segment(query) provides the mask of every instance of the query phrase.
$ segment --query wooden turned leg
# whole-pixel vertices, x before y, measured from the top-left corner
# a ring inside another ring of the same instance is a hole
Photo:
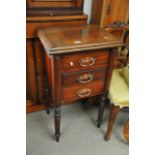
[[[115,122],[117,115],[119,111],[119,106],[116,106],[112,105],[112,106],[109,118],[108,126],[106,134],[104,138],[106,141],[110,139],[111,134],[114,122]]]
[[[102,122],[104,111],[104,106],[106,101],[106,97],[104,96],[102,96],[101,99],[101,101],[99,105],[98,112],[97,126],[99,129],[100,127]]]
[[[124,127],[123,134],[125,139],[129,142],[129,119],[128,119],[125,124]]]
[[[45,90],[46,102],[47,110],[46,108],[46,113],[49,114],[50,112],[50,91],[48,85],[47,79],[46,78],[45,86]]]
[[[55,136],[57,143],[59,141],[60,133],[60,122],[61,114],[61,110],[59,106],[57,109],[56,107],[54,111],[54,115],[55,129]]]

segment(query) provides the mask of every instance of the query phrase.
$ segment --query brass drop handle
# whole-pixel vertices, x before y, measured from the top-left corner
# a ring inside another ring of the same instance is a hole
[[[92,92],[92,90],[88,88],[84,88],[86,89],[81,89],[76,92],[76,94],[80,97],[85,97],[89,96]]]
[[[85,75],[81,75],[78,79],[77,77],[78,82],[82,84],[89,83],[93,80],[93,75],[91,74],[83,74]]]
[[[79,61],[80,65],[81,66],[85,67],[94,65],[96,59],[91,57],[85,57],[87,58],[83,58]]]

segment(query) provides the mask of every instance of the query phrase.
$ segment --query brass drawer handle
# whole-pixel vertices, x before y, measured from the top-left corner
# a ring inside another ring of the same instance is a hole
[[[85,67],[94,65],[96,59],[91,57],[86,57],[88,58],[82,58],[79,63],[81,64],[79,65]]]
[[[80,97],[85,97],[89,96],[92,92],[92,90],[88,88],[84,88],[86,89],[81,89],[76,92],[76,94]]]
[[[90,83],[93,79],[93,75],[91,74],[85,74],[76,79],[80,82],[79,83],[83,84],[88,83]]]

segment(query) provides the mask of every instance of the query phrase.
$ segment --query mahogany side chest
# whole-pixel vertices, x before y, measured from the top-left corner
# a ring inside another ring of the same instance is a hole
[[[46,68],[47,72],[50,91],[53,101],[54,112],[55,132],[56,141],[59,141],[60,133],[60,127],[61,105],[62,103],[94,96],[99,95],[104,96],[107,92],[112,72],[115,53],[116,48],[122,46],[122,41],[117,38],[108,32],[104,31],[104,29],[94,25],[85,25],[81,26],[55,27],[41,28],[38,32],[38,36],[46,52]],[[100,115],[97,122],[101,121],[101,117]]]

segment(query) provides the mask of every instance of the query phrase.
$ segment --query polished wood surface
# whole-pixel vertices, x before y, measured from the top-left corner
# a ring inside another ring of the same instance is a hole
[[[61,27],[50,27],[42,29],[39,29],[38,34],[38,36],[43,44],[44,47],[49,54],[69,53],[77,52],[78,51],[96,49],[106,48],[114,45],[117,47],[122,45],[122,41],[117,38],[109,33],[107,33],[104,29],[94,25],[86,25],[88,26]],[[68,30],[69,28],[69,32]]]
[[[37,31],[39,28],[53,26],[66,26],[64,25],[68,26],[71,25],[73,26],[86,24],[87,22],[87,15],[73,15],[75,16],[71,15],[73,16],[52,16],[54,17],[46,16],[28,16],[26,17],[27,21],[26,26],[26,37],[29,38],[36,38],[37,36]]]
[[[107,93],[112,73],[114,59],[116,48],[123,45],[122,41],[116,37],[113,36],[102,28],[98,26],[92,25],[83,25],[81,26],[72,26],[54,27],[42,28],[38,30],[38,36],[41,42],[45,49],[46,61],[46,69],[48,77],[48,82],[50,90],[50,95],[52,98],[51,106],[54,108],[55,132],[55,136],[57,141],[59,141],[60,133],[60,128],[61,108],[60,108],[63,103],[70,102],[74,100],[85,99],[94,96],[100,95],[104,93]]]
[[[93,82],[97,80],[102,80],[104,79],[106,74],[106,69],[107,69],[105,66],[104,68],[100,68],[95,70],[81,71],[74,73],[65,73],[61,76],[63,76],[62,79],[62,85],[64,86],[82,84],[80,85],[87,84]]]
[[[74,53],[70,54],[69,54],[62,56],[62,67],[64,72],[80,71],[83,70],[96,68],[100,68],[106,66],[108,62],[109,53],[108,50],[104,50],[104,52],[101,51],[103,50],[96,51],[98,50],[94,51],[90,50],[89,51],[73,54]]]
[[[75,100],[89,97],[97,95],[102,94],[102,93],[104,89],[104,84],[103,80],[97,80],[99,81],[95,81],[88,84],[79,85],[71,86],[64,88],[63,87],[62,94],[62,101],[64,102],[71,101]]]

